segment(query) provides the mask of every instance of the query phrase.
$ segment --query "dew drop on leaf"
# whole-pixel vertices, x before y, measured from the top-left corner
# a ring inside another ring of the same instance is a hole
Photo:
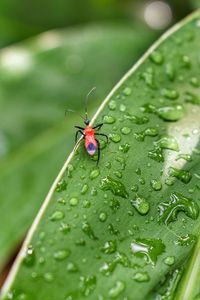
[[[172,266],[175,262],[175,257],[173,256],[168,256],[164,259],[164,263],[169,266]]]
[[[147,238],[149,239],[138,239],[134,240],[131,244],[131,249],[134,255],[139,256],[137,257],[145,258],[147,262],[153,264],[154,266],[156,262],[159,255],[161,255],[165,250],[165,246],[161,240],[162,239],[151,239]]]
[[[124,185],[120,181],[112,179],[110,176],[107,176],[101,179],[101,189],[105,191],[109,190],[116,196],[120,196],[124,198],[127,198],[128,196],[128,194],[126,190]]]
[[[162,185],[161,181],[160,181],[156,179],[152,179],[151,181],[151,185],[154,190],[156,191],[160,191],[162,189]]]
[[[92,170],[89,176],[90,179],[92,180],[99,176],[100,172],[99,169],[96,169]]]
[[[146,215],[149,211],[150,207],[148,201],[144,198],[140,196],[137,196],[136,199],[132,200],[131,201],[132,206],[137,210],[139,214],[144,215]]]
[[[61,179],[58,183],[56,187],[56,191],[58,192],[62,192],[62,191],[66,190],[67,184],[65,180],[63,179]]]
[[[158,65],[162,65],[162,64],[164,60],[164,58],[162,54],[159,50],[154,50],[150,55],[150,57],[151,61]]]
[[[111,100],[108,105],[109,109],[111,110],[115,110],[116,108],[116,101],[115,100]]]
[[[114,117],[110,115],[105,115],[103,118],[103,123],[106,124],[111,124],[115,123],[116,120],[115,117]]]
[[[50,220],[54,222],[54,221],[58,221],[64,218],[65,214],[64,216],[64,212],[60,211],[56,211],[51,215]]]
[[[119,134],[115,133],[110,133],[109,135],[109,139],[115,143],[117,143],[121,141],[121,136]]]
[[[186,184],[189,183],[192,178],[192,174],[187,170],[179,169],[172,167],[170,167],[169,171],[169,175],[176,178]]]
[[[61,249],[63,250],[59,250],[55,252],[54,252],[53,256],[55,260],[60,261],[64,260],[65,259],[70,255],[70,251],[67,249]]]
[[[115,285],[109,290],[109,296],[111,299],[115,299],[119,297],[118,296],[125,290],[125,283],[121,281],[116,281]]]
[[[175,221],[177,218],[178,212],[183,211],[189,218],[196,220],[199,214],[199,208],[196,202],[178,193],[172,193],[170,196],[170,201],[160,203],[159,207],[160,213],[159,220],[167,225],[171,222]]]
[[[132,277],[133,280],[137,282],[148,282],[150,279],[150,277],[148,273],[146,272],[139,272],[135,273]]]

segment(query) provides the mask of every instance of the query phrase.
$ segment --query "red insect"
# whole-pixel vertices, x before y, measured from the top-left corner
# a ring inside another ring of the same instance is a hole
[[[92,156],[97,152],[97,165],[98,165],[100,157],[100,144],[96,136],[102,136],[106,138],[106,142],[108,143],[108,137],[106,134],[100,133],[95,132],[99,130],[100,130],[103,125],[103,123],[97,124],[96,126],[92,127],[88,124],[90,124],[90,120],[88,118],[87,107],[86,105],[85,113],[84,124],[86,125],[85,128],[78,126],[74,126],[79,130],[77,130],[75,138],[76,146],[78,146],[80,142],[84,139],[85,148],[89,155]],[[88,101],[88,97],[95,88],[93,88],[88,94],[86,100],[87,101]],[[77,143],[79,132],[81,135],[81,137]]]

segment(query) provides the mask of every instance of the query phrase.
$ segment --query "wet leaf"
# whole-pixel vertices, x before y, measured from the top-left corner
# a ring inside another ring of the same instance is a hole
[[[32,222],[57,172],[74,144],[75,124],[79,124],[82,120],[79,115],[83,115],[85,96],[92,86],[96,85],[97,89],[92,96],[89,107],[90,113],[115,82],[141,53],[154,37],[142,28],[136,32],[130,25],[115,25],[89,26],[82,29],[75,29],[47,32],[32,39],[11,47],[1,50],[0,55],[0,168],[0,260],[0,267],[9,259],[10,255],[22,240],[28,227]],[[76,109],[77,113],[69,113],[65,116],[66,108]]]
[[[100,122],[107,116],[113,116],[114,123],[104,125],[101,131],[110,135],[110,141],[101,151],[101,155],[98,175],[91,179],[90,174],[97,169],[94,158],[89,157],[82,145],[69,156],[53,185],[30,230],[18,258],[3,290],[2,299],[41,299],[112,299],[141,299],[176,299],[179,294],[181,299],[192,299],[198,295],[199,279],[198,273],[199,259],[199,183],[200,127],[199,123],[200,108],[197,102],[187,102],[187,92],[199,95],[199,88],[192,83],[200,81],[199,65],[200,37],[199,23],[200,15],[198,11],[164,35],[125,76],[116,86],[100,106],[92,121],[93,124]],[[160,65],[151,57],[155,51],[162,59]],[[176,97],[167,97],[163,90],[176,91]],[[134,134],[140,132],[146,137],[137,139]],[[180,154],[190,155],[191,160],[185,160]],[[66,183],[65,188],[58,190],[64,179]],[[26,266],[27,255],[35,256],[28,259],[31,263]],[[85,193],[80,193],[86,184],[88,188]],[[61,216],[55,220],[51,219],[54,214]],[[144,120],[144,116],[148,118],[142,123],[134,120]],[[63,226],[71,229],[63,232]],[[144,203],[149,205],[144,212]],[[159,182],[159,188],[154,184]]]

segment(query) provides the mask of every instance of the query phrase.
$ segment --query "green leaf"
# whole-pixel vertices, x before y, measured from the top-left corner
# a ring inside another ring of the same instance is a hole
[[[101,142],[102,149],[99,168],[97,168],[94,159],[90,158],[81,145],[78,150],[71,153],[55,181],[32,226],[3,290],[2,299],[84,299],[150,299],[175,299],[179,286],[182,299],[191,299],[199,293],[198,286],[191,284],[188,290],[182,278],[191,274],[195,283],[198,279],[192,262],[199,263],[198,252],[200,223],[199,218],[199,145],[200,129],[199,85],[200,81],[199,64],[199,44],[200,32],[199,28],[200,10],[164,35],[125,76],[117,85],[103,102],[92,120],[96,123],[106,120],[112,120],[103,126],[102,132],[109,134],[110,140],[108,146]],[[191,254],[196,243],[196,251]]]
[[[82,29],[48,32],[23,43],[4,49],[0,52],[0,152],[0,178],[1,182],[0,189],[0,265],[3,265],[23,237],[35,216],[56,174],[74,144],[74,125],[80,122],[79,114],[83,113],[85,96],[92,86],[97,85],[97,90],[92,96],[92,102],[89,108],[90,112],[96,103],[105,96],[107,92],[124,72],[148,45],[153,38],[152,34],[141,28],[136,31],[129,25],[115,25],[89,26]],[[77,114],[70,114],[65,118],[64,113],[66,108],[77,109]],[[15,57],[22,58],[19,62]],[[46,169],[46,175],[42,171]]]

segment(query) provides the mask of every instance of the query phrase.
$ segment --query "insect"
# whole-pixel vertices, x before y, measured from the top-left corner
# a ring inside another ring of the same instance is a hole
[[[97,150],[97,165],[99,164],[100,156],[100,145],[99,140],[95,137],[98,136],[102,136],[106,138],[106,142],[108,143],[108,136],[106,135],[107,134],[96,132],[100,130],[103,125],[103,123],[98,124],[93,127],[90,126],[90,120],[88,119],[87,104],[89,96],[95,89],[96,88],[92,88],[92,90],[88,93],[86,97],[85,116],[83,119],[84,121],[85,127],[77,126],[74,127],[79,130],[76,131],[75,139],[76,147],[80,144],[80,143],[84,138],[84,142],[85,148],[87,152],[90,156],[93,156],[96,152]],[[78,141],[78,135],[81,134],[81,137]]]

